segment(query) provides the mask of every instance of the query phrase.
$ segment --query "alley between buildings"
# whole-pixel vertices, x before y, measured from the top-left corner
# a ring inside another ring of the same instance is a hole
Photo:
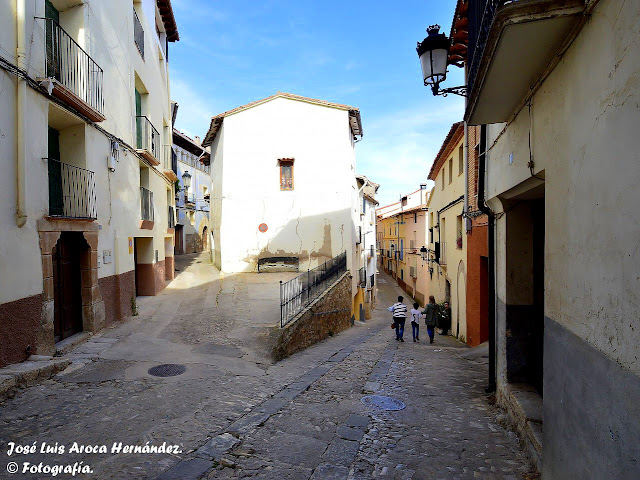
[[[386,274],[380,276],[379,305],[372,318],[280,362],[272,363],[268,356],[269,326],[278,322],[277,283],[282,274],[223,276],[208,263],[206,255],[180,256],[178,278],[159,296],[140,299],[138,317],[100,333],[67,355],[73,362],[68,369],[42,384],[22,391],[0,406],[0,442],[60,444],[108,445],[178,444],[182,454],[106,454],[20,455],[19,462],[64,464],[83,461],[93,469],[93,478],[264,478],[278,479],[379,478],[526,478],[530,468],[514,434],[500,425],[500,411],[489,403],[483,391],[486,380],[486,359],[452,338],[437,336],[435,344],[411,342],[411,332],[405,332],[405,344],[394,341],[386,308],[401,291]],[[388,396],[405,403],[405,410],[383,411],[365,407],[361,400],[368,393]],[[184,374],[165,378],[149,376],[148,369],[161,363],[178,363],[186,366]]]

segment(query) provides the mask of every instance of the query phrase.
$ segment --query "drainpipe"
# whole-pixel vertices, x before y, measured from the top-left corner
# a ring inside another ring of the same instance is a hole
[[[26,223],[27,218],[26,207],[26,160],[25,125],[26,117],[25,113],[26,107],[26,80],[20,76],[17,76],[16,133],[16,192],[17,194],[16,219],[18,227],[23,227]],[[25,28],[25,19],[26,15],[25,0],[17,0],[16,5],[16,23],[17,41],[16,56],[18,68],[26,71]]]
[[[492,211],[485,203],[485,182],[486,160],[486,125],[481,125],[480,148],[478,179],[478,206],[480,210],[488,216],[488,301],[489,361],[488,384],[485,390],[488,394],[496,391],[496,331],[495,306],[496,302],[495,283],[495,217]]]

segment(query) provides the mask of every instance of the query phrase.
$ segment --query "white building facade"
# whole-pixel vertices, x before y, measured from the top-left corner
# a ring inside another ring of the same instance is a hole
[[[358,289],[354,304],[354,314],[356,319],[363,321],[371,318],[372,311],[375,307],[376,301],[377,271],[376,228],[376,207],[380,204],[374,197],[380,185],[371,181],[365,176],[357,174],[358,198],[357,211],[358,211],[356,239],[356,258],[354,262],[358,271]]]
[[[6,159],[0,198],[3,207],[0,216],[0,322],[4,331],[0,343],[0,365],[26,359],[32,353],[49,355],[55,352],[55,343],[81,331],[93,332],[130,314],[137,294],[154,295],[165,286],[165,280],[173,278],[173,233],[169,226],[169,207],[173,200],[173,182],[160,146],[170,142],[169,78],[167,52],[169,43],[179,38],[169,1],[144,1],[18,0],[6,2],[0,21],[0,43],[4,88],[0,89],[0,128],[6,141],[0,142],[0,157]]]
[[[355,174],[355,142],[362,134],[359,110],[356,108],[284,93],[274,95],[213,117],[209,130],[203,142],[204,146],[211,146],[211,220],[213,261],[223,272],[255,272],[262,261],[278,258],[302,271],[314,267],[343,252],[347,252],[347,264],[352,265],[355,246],[354,237],[353,203],[357,197]]]

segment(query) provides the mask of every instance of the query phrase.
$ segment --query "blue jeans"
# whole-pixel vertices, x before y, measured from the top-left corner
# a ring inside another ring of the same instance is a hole
[[[394,322],[396,326],[396,339],[402,339],[403,337],[405,323],[406,319],[404,318],[394,318]]]
[[[411,323],[412,329],[412,335],[414,340],[419,339],[419,324],[415,322],[412,321]]]
[[[433,342],[434,336],[434,326],[427,326],[427,332],[429,337]]]

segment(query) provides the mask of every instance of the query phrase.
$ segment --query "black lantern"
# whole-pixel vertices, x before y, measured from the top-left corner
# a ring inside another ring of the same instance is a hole
[[[464,96],[466,95],[466,88],[465,86],[440,89],[438,85],[446,79],[448,59],[449,55],[450,41],[445,34],[439,33],[440,26],[436,24],[428,27],[427,31],[428,35],[422,42],[418,42],[416,49],[421,63],[422,73],[425,86],[430,86],[434,95],[445,95],[452,93]]]
[[[191,184],[191,174],[187,171],[185,171],[182,176],[183,184],[185,188],[185,189],[189,189],[189,188]]]

